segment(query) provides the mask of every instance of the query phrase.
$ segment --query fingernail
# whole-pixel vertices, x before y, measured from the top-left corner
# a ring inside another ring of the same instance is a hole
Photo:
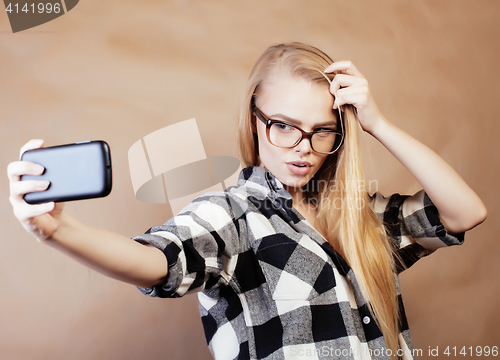
[[[36,145],[40,145],[45,141],[42,139],[35,139],[31,141]]]
[[[36,164],[34,165],[33,166],[33,171],[36,173],[40,174],[44,171],[44,167],[40,165]]]
[[[50,203],[45,204],[44,209],[47,211],[49,211],[53,210],[54,206],[54,202],[50,202]]]
[[[47,188],[50,182],[48,181],[37,181],[36,183],[36,187],[39,189],[43,189]]]

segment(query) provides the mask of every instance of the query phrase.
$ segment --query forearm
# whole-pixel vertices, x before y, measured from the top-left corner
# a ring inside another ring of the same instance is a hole
[[[167,276],[167,259],[161,251],[153,247],[145,246],[121,235],[86,225],[64,213],[61,218],[61,224],[50,240],[44,241],[49,245],[72,257],[81,263],[107,276],[142,287],[149,287],[159,283]]]
[[[442,159],[430,149],[387,121],[380,113],[370,92],[367,81],[355,66],[349,61],[339,61],[331,64],[325,69],[326,73],[338,72],[330,84],[330,93],[335,96],[334,109],[345,104],[353,105],[356,109],[358,120],[363,130],[371,134],[385,146],[414,176],[437,207],[441,221],[449,232],[458,233],[470,229],[484,221],[487,212],[485,206],[476,194],[454,170]]]
[[[451,166],[432,150],[389,122],[383,119],[371,133],[381,143],[410,171],[426,192],[438,210],[441,221],[447,230],[453,233],[458,233],[470,229],[484,221],[487,212],[483,203],[477,195],[466,183]]]

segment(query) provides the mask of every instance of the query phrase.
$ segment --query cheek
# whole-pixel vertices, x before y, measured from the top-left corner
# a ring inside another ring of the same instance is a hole
[[[327,158],[328,156],[329,155],[322,154],[321,156],[320,154],[319,162],[318,160],[319,164],[318,168],[322,166]]]
[[[277,160],[281,157],[280,152],[281,149],[276,147],[269,142],[267,138],[266,132],[266,128],[264,124],[260,123],[257,127],[258,142],[259,154],[261,160],[264,164],[264,166],[269,167],[269,165]]]
[[[324,164],[328,157],[328,155],[326,155],[319,157],[316,161],[317,165],[316,170],[315,168],[314,174],[311,175],[311,177],[315,175]]]
[[[257,123],[257,135],[258,139],[259,153],[261,157],[262,157],[269,148],[272,145],[267,141],[266,129],[265,125],[261,123]]]

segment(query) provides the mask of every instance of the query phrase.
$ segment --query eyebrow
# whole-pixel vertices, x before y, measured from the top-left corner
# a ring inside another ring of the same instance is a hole
[[[283,114],[279,113],[278,114],[270,115],[269,118],[271,119],[277,117],[279,117],[284,120],[294,125],[302,126],[302,122],[299,120],[291,118]],[[335,121],[331,121],[313,124],[313,128],[324,126],[336,126],[337,124],[337,118]]]

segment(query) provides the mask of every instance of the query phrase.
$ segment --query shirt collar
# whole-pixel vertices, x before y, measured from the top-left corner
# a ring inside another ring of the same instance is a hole
[[[267,169],[260,167],[247,167],[241,171],[237,184],[244,187],[247,194],[261,200],[267,197],[274,203],[278,202],[280,206],[276,207],[281,209],[285,212],[290,225],[297,231],[307,235],[321,245],[326,252],[335,264],[340,273],[345,276],[349,273],[350,267],[345,261],[334,249],[322,235],[316,230],[300,221],[296,218],[296,224],[294,223],[292,213],[298,216],[298,213],[292,209],[292,196],[284,187],[282,183]]]
[[[281,217],[294,228],[299,232],[301,231],[294,224],[300,222],[300,218],[293,208],[293,200],[291,194],[286,190],[281,182],[267,169],[260,167],[249,167],[242,170],[238,181],[239,191],[244,191],[247,198],[259,207],[263,206],[267,210],[271,211]]]
[[[241,171],[237,184],[240,186],[244,186],[248,192],[252,195],[262,199],[266,197],[276,198],[280,198],[291,201],[293,196],[285,189],[283,185],[270,171],[262,167],[252,166],[246,168]]]

